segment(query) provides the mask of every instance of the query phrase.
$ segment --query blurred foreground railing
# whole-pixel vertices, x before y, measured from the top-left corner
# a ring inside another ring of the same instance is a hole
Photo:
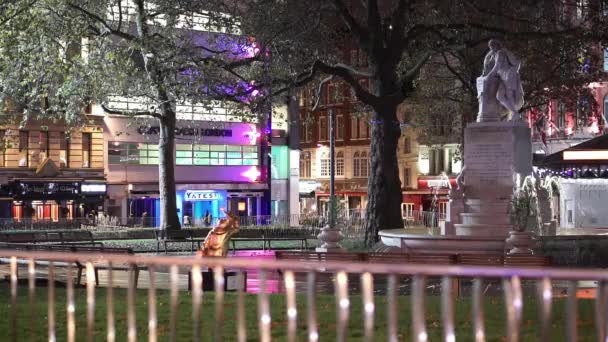
[[[9,327],[3,338],[20,341],[33,332],[34,326],[46,314],[35,311],[37,278],[42,274],[48,281],[47,341],[58,340],[57,330],[65,331],[67,341],[75,341],[78,320],[75,316],[75,291],[72,277],[73,263],[84,264],[86,271],[86,336],[90,341],[96,338],[95,316],[103,312],[105,316],[106,341],[115,341],[119,332],[126,331],[127,341],[136,341],[143,329],[137,326],[135,305],[136,295],[134,280],[134,270],[145,267],[149,275],[149,284],[147,294],[147,333],[149,342],[159,338],[159,323],[163,325],[170,341],[184,340],[184,331],[177,328],[178,299],[186,294],[179,294],[178,281],[180,271],[190,270],[192,331],[186,340],[201,341],[202,309],[205,305],[207,296],[203,297],[203,270],[210,269],[214,275],[213,309],[216,317],[213,335],[219,341],[226,333],[223,318],[226,307],[224,302],[225,270],[235,271],[238,279],[242,280],[246,272],[257,272],[260,281],[257,299],[256,330],[248,330],[247,320],[252,318],[246,314],[242,281],[237,281],[236,314],[234,318],[237,340],[258,339],[265,342],[270,340],[274,321],[287,323],[286,341],[296,341],[299,327],[307,326],[307,341],[318,341],[323,332],[319,330],[321,313],[315,303],[317,285],[321,275],[332,274],[336,307],[336,326],[328,325],[328,329],[334,329],[338,342],[347,340],[349,318],[353,295],[348,284],[354,275],[359,277],[365,341],[373,341],[380,332],[390,341],[398,341],[397,279],[406,276],[411,277],[411,341],[428,341],[425,310],[425,288],[429,279],[441,279],[441,313],[442,341],[456,341],[453,284],[461,278],[473,279],[472,302],[472,331],[476,341],[486,341],[483,304],[484,282],[501,278],[506,310],[505,315],[507,341],[517,341],[521,338],[522,312],[526,298],[522,294],[522,281],[534,282],[538,290],[539,316],[539,340],[548,341],[552,326],[552,281],[563,281],[567,283],[565,320],[567,341],[577,341],[577,280],[598,281],[595,309],[595,331],[598,341],[605,341],[608,322],[608,271],[593,270],[542,268],[544,269],[403,264],[381,264],[346,262],[309,263],[266,259],[236,258],[187,258],[135,256],[102,254],[88,255],[61,253],[0,250],[0,259],[8,262],[10,287],[10,292],[0,292],[2,303],[9,303],[10,314],[0,317],[0,326]],[[116,299],[113,291],[116,272],[113,267],[129,264],[126,318],[125,326],[117,325]],[[281,270],[286,307],[278,312],[272,312],[267,291],[268,273]],[[159,322],[157,303],[157,280],[162,275],[169,275],[170,307],[161,309],[169,314],[169,322]],[[108,268],[108,283],[106,295],[106,309],[96,313],[95,269],[101,266]],[[386,301],[387,313],[377,315],[374,282],[379,277],[387,278]],[[66,302],[57,302],[55,284],[60,268],[67,269]],[[297,274],[306,276],[306,296],[296,296],[295,278]],[[378,316],[385,318],[387,331],[382,333],[374,327]],[[19,265],[26,269],[27,286],[20,284]],[[58,321],[55,313],[58,306],[67,312],[65,321]],[[28,302],[18,303],[20,291],[27,291]],[[306,302],[306,312],[298,312],[297,300]],[[19,321],[24,319],[31,330],[19,330]],[[298,317],[305,317],[306,324],[298,324]],[[206,336],[211,336],[211,332],[204,331]],[[45,272],[37,272],[41,267]]]

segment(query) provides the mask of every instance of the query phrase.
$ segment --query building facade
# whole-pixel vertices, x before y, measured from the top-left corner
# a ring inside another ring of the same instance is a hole
[[[269,186],[263,160],[262,141],[268,137],[253,123],[243,123],[227,116],[225,121],[179,120],[176,128],[175,161],[175,175],[178,216],[182,224],[202,225],[209,216],[213,219],[223,216],[224,210],[239,216],[256,216],[269,214]],[[158,224],[160,219],[160,197],[158,185],[158,126],[153,119],[134,121],[129,118],[117,116],[107,116],[103,119],[104,129],[104,152],[107,157],[105,167],[108,184],[108,213],[112,216],[120,217],[122,222],[128,222],[129,218],[147,216]]]
[[[0,202],[0,217],[17,220],[28,219],[54,221],[84,217],[93,212],[103,211],[105,207],[106,181],[104,173],[104,130],[102,122],[98,118],[88,117],[90,124],[82,128],[73,130],[61,124],[41,121],[31,121],[22,126],[5,126],[0,129],[0,140],[2,144],[0,159],[0,179],[2,198]]]
[[[357,112],[355,108],[354,100],[350,93],[350,87],[340,82],[329,82],[322,87],[319,108],[315,113],[311,110],[316,99],[315,91],[312,87],[304,89],[300,92],[299,99],[300,145],[301,150],[299,158],[299,176],[300,210],[302,214],[315,213],[324,213],[328,210],[329,196],[330,158],[329,148],[330,132],[330,111],[335,111],[335,188],[341,210],[359,211],[365,208],[367,201],[367,181],[369,174],[369,155],[370,131],[368,114]],[[362,84],[368,80],[361,80]]]

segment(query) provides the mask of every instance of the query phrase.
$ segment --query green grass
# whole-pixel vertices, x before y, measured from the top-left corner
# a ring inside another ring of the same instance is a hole
[[[501,298],[486,298],[485,304],[487,341],[502,341],[505,334],[505,308]],[[330,295],[318,295],[317,302],[321,342],[335,340],[336,319],[334,297]],[[473,341],[470,297],[456,300],[457,341]],[[286,312],[284,295],[270,295],[272,315],[272,338],[276,341],[286,340]],[[180,292],[177,333],[180,341],[191,341],[192,332],[191,321],[191,298],[189,292]],[[595,339],[593,316],[593,301],[580,299],[578,321],[579,341],[591,341]],[[441,339],[440,299],[435,296],[426,296],[426,324],[430,341],[437,341]],[[35,327],[36,341],[45,341],[47,329],[47,288],[39,287],[36,294],[35,309]],[[537,308],[532,298],[526,298],[524,308],[522,330],[524,342],[538,340]],[[18,341],[29,340],[29,304],[26,286],[20,286],[18,296]],[[10,340],[10,293],[7,283],[0,283],[0,340]],[[352,296],[348,335],[348,341],[358,341],[363,339],[362,308],[360,296]],[[236,295],[227,292],[224,303],[225,315],[223,335],[225,341],[236,341]],[[115,289],[115,312],[117,332],[116,341],[125,341],[127,321],[126,308],[127,298],[125,289]],[[167,340],[169,332],[169,291],[159,290],[157,300],[159,342]],[[561,341],[565,339],[565,301],[557,298],[553,304],[551,341]],[[203,297],[202,322],[202,335],[204,340],[210,340],[213,334],[214,318],[214,293],[206,292]],[[409,296],[401,296],[398,302],[399,336],[402,341],[411,340],[411,321]],[[66,341],[66,292],[64,288],[56,288],[56,300],[55,311],[57,326],[57,341]],[[106,289],[98,289],[96,293],[96,341],[106,341]],[[137,328],[138,340],[147,340],[147,290],[138,290],[136,301]],[[77,288],[75,292],[76,299],[77,341],[86,340],[86,314],[85,289]],[[376,296],[376,318],[375,341],[386,341],[386,296]],[[246,295],[247,332],[249,340],[259,340],[256,317],[256,295]],[[298,340],[306,340],[306,315],[305,296],[298,295]]]

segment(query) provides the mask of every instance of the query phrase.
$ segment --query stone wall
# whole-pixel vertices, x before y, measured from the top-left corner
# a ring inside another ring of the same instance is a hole
[[[604,268],[608,267],[608,236],[589,235],[585,236],[563,236],[539,237],[539,245],[536,251],[540,254],[551,256],[553,265],[559,267],[587,267]]]

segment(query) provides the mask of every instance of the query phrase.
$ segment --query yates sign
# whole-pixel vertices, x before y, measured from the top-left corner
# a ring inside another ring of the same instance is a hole
[[[224,129],[202,128],[189,128],[191,127],[179,128],[179,127],[175,129],[175,134],[178,136],[197,136],[220,137],[232,137],[232,129]],[[140,126],[137,130],[139,134],[152,135],[158,135],[160,132],[160,126]]]
[[[185,199],[188,201],[194,201],[211,200],[215,200],[219,199],[219,195],[217,192],[211,191],[197,191],[189,190],[185,192]]]

